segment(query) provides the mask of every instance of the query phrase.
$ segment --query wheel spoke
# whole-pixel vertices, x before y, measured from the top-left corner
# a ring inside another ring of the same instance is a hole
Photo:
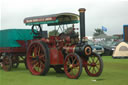
[[[93,55],[91,58],[93,63],[94,63],[95,59],[95,57]]]
[[[91,64],[91,61],[89,60],[88,59],[88,63]]]
[[[38,47],[37,50],[37,56],[40,56],[40,47]]]
[[[77,59],[77,58],[76,56],[72,63],[73,65]]]
[[[79,63],[75,64],[73,64],[73,67],[75,67],[79,66]]]
[[[39,45],[35,45],[33,49],[34,49],[34,56],[39,56],[40,50],[40,46]]]
[[[69,57],[71,58],[71,62],[73,63],[73,56]]]
[[[34,56],[37,56],[37,48],[34,48]]]
[[[70,64],[71,64],[70,58],[69,58],[67,63]]]
[[[34,68],[37,67],[38,63],[37,61],[33,66],[32,69],[36,69]]]
[[[42,59],[43,58],[44,60],[45,56],[44,54],[40,54],[39,57],[39,59]]]
[[[31,62],[32,65],[37,63],[37,60],[34,60],[32,61]]]
[[[91,66],[91,62],[90,64],[88,63],[87,62],[87,66]]]
[[[29,56],[29,58],[35,58],[35,56]]]
[[[96,73],[95,67],[93,67],[94,72]]]
[[[90,72],[92,67],[90,65],[89,70]]]
[[[95,63],[97,63],[99,61],[98,57]]]
[[[98,70],[100,69],[101,68],[96,65],[97,70]]]
[[[100,65],[100,63],[99,63],[95,65]]]
[[[41,60],[44,64],[45,62],[45,57],[40,57],[39,60]]]
[[[71,71],[71,75],[73,75],[73,68]]]
[[[45,66],[43,62],[40,61],[40,68],[44,68],[44,66]]]

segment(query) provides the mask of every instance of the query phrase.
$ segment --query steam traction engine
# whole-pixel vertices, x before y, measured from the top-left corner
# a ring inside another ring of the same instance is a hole
[[[84,66],[85,70],[89,76],[99,76],[102,72],[103,67],[103,63],[101,57],[98,55],[92,52],[92,50],[91,46],[87,44],[87,41],[85,41],[85,19],[84,15],[85,9],[81,8],[83,9],[79,9],[80,15],[80,16],[76,14],[72,13],[64,13],[49,15],[41,16],[29,17],[24,19],[24,23],[27,25],[31,25],[32,27],[32,32],[37,36],[34,36],[34,39],[30,41],[30,43],[27,49],[27,65],[30,72],[34,75],[46,75],[51,67],[55,69],[56,72],[65,72],[65,73],[69,78],[74,79],[79,78],[82,72],[82,69]],[[47,31],[43,31],[42,25],[45,24],[46,24],[49,26],[55,26],[55,30],[57,25],[58,26],[58,30],[60,29],[64,31],[64,26],[69,24],[73,24],[73,28],[74,28],[74,24],[79,23],[80,21],[80,40],[78,34],[71,32],[67,33],[63,32],[58,35],[54,36],[47,36]]]

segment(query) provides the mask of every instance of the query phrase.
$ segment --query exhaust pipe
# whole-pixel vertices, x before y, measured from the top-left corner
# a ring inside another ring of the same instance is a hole
[[[80,21],[80,43],[81,43],[84,41],[82,40],[85,36],[85,13],[86,9],[85,8],[81,8],[79,9]]]

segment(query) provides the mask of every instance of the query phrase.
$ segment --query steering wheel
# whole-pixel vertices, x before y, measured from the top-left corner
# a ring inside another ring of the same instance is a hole
[[[36,35],[40,35],[42,31],[42,29],[40,25],[33,25],[32,28],[32,32]]]

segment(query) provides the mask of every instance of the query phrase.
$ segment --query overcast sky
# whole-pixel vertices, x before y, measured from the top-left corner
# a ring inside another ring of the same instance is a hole
[[[1,0],[1,27],[0,29],[23,28],[29,28],[29,26],[25,26],[23,22],[23,20],[25,17],[43,15],[52,14],[64,12],[71,12],[79,14],[78,9],[82,7],[87,9],[85,16],[86,24],[86,32],[88,36],[91,36],[93,33],[95,28],[100,28],[103,26],[107,28],[108,30],[106,33],[106,34],[111,35],[115,34],[119,34],[123,33],[123,25],[128,25],[128,0]],[[48,29],[48,27],[45,28]]]

